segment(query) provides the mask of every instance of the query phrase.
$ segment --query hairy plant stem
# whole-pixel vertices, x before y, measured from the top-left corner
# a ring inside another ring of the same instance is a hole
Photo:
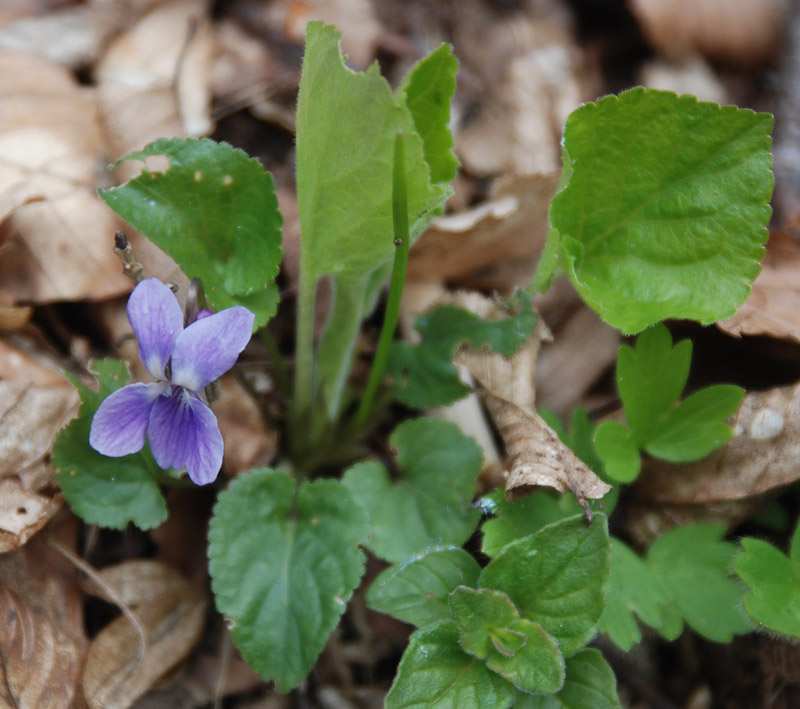
[[[274,370],[275,381],[281,393],[288,398],[291,392],[291,380],[275,340],[266,327],[263,327],[258,330],[258,335],[266,349]]]
[[[313,338],[314,316],[314,303],[316,284],[313,280],[309,284],[308,275],[301,269],[299,283],[295,355],[294,392],[291,413],[292,427],[294,428],[303,417],[309,413],[314,394],[314,347]]]
[[[389,292],[382,328],[366,387],[353,421],[354,428],[361,428],[372,410],[375,396],[384,374],[391,344],[399,317],[400,306],[408,262],[410,245],[407,196],[407,178],[405,164],[405,142],[402,132],[398,132],[395,141],[394,152],[393,185],[392,199],[394,238],[396,247]]]

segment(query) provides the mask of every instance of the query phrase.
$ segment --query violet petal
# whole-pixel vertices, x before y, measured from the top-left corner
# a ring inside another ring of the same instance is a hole
[[[119,457],[137,452],[144,447],[147,428],[152,407],[165,385],[154,383],[149,384],[136,383],[124,387],[113,393],[103,401],[93,417],[89,439],[90,445],[101,454],[112,457]]]
[[[159,280],[150,278],[140,282],[130,296],[127,307],[128,317],[138,341],[140,358],[150,374],[157,379],[165,379],[165,367],[171,355],[176,342],[183,329],[183,317],[180,305],[171,290]]]
[[[198,398],[179,387],[174,387],[171,394],[159,397],[154,404],[150,417],[149,430],[149,441],[155,459],[159,466],[165,469],[172,467],[176,469],[186,468],[191,479],[198,485],[205,485],[215,480],[222,464],[223,442],[215,416],[209,407]]]
[[[235,306],[194,322],[181,333],[175,345],[172,356],[172,382],[193,391],[199,391],[230,369],[235,363],[239,355],[250,340],[255,315],[242,306]]]

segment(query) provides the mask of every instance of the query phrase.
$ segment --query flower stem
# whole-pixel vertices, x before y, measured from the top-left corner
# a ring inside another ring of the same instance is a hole
[[[405,165],[405,143],[403,133],[399,131],[396,136],[394,150],[393,185],[392,200],[395,253],[390,286],[383,324],[366,387],[353,421],[353,427],[361,428],[372,410],[374,399],[384,374],[391,344],[398,320],[409,255],[410,243],[408,217],[407,190],[407,177]]]
[[[275,381],[282,395],[288,398],[291,390],[291,381],[287,370],[276,342],[272,335],[265,326],[258,330],[258,335],[266,349],[274,370]]]
[[[309,412],[314,395],[314,353],[313,349],[314,303],[316,284],[313,280],[309,283],[308,276],[301,267],[299,282],[295,355],[294,390],[292,405],[291,416],[294,421],[298,421]]]

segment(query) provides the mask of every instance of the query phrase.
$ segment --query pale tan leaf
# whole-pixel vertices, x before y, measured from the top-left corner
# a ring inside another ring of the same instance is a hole
[[[748,66],[759,65],[774,59],[779,46],[783,27],[790,4],[787,0],[669,0],[629,0],[628,3],[646,35],[658,50],[669,56],[683,56],[701,53],[711,58]]]
[[[0,697],[4,707],[19,709],[63,709],[71,706],[76,694],[82,659],[82,645],[59,628],[46,617],[34,611],[28,601],[4,586],[0,586],[0,615],[3,619],[3,631],[0,635]]]
[[[191,652],[202,631],[206,605],[205,598],[173,570],[157,562],[140,560],[123,563],[100,572],[101,581],[111,586],[135,614],[144,630],[146,641],[143,656],[140,656],[140,638],[137,630],[125,615],[115,619],[99,633],[90,646],[83,677],[83,691],[88,704],[94,709],[124,709],[130,706]],[[109,596],[95,587],[95,592]]]
[[[115,40],[97,66],[98,98],[113,154],[118,157],[143,147],[157,138],[207,135],[213,127],[210,117],[210,79],[214,48],[214,40],[207,18],[207,2],[203,0],[179,0],[160,5],[141,19],[126,33]],[[128,165],[124,171],[127,178],[136,167]]]
[[[763,335],[800,341],[800,247],[794,239],[782,233],[773,233],[768,244],[766,256],[762,263],[762,271],[753,284],[750,296],[733,317],[717,322],[717,327],[731,335]]]
[[[126,292],[131,284],[121,276],[118,263],[111,249],[113,232],[118,228],[118,221],[95,194],[104,160],[105,146],[92,90],[79,86],[68,72],[61,67],[28,55],[0,51],[0,179],[0,194],[6,206],[6,218],[0,225],[0,297],[5,303],[107,298]]]
[[[558,184],[558,174],[539,174],[499,180],[488,202],[466,211],[434,219],[411,250],[408,267],[408,281],[432,280],[475,284],[478,280],[481,288],[491,288],[507,291],[530,280],[537,260],[548,233],[548,208]]]
[[[63,504],[63,499],[60,494],[52,495],[42,494],[26,489],[17,477],[7,477],[0,480],[0,554],[18,549],[49,522]]]
[[[603,482],[559,440],[557,435],[534,410],[535,389],[534,384],[534,372],[540,344],[548,334],[541,319],[532,337],[513,357],[507,359],[498,353],[470,350],[459,353],[457,361],[466,366],[480,386],[487,407],[505,443],[509,461],[509,469],[506,484],[506,494],[513,499],[542,486],[554,488],[560,492],[570,491],[585,507],[587,499],[598,499],[612,488]],[[456,302],[482,317],[502,317],[502,311],[494,301],[471,294]]]
[[[651,460],[633,488],[636,497],[652,503],[685,505],[718,503],[745,499],[762,494],[797,481],[800,476],[800,383],[792,386],[775,388],[766,391],[748,393],[731,423],[734,429],[734,436],[725,446],[699,462],[677,465]]]
[[[59,386],[41,387],[0,380],[0,478],[12,475],[23,475],[26,469],[41,461],[50,451],[56,435],[77,410],[78,394],[72,386]]]
[[[41,346],[37,347],[33,340],[24,336],[9,335],[8,338],[0,338],[0,369],[3,379],[18,384],[29,384],[44,388],[51,387],[66,386],[70,384],[57,364],[43,352]],[[1,323],[6,309],[0,308],[0,321]],[[22,317],[24,313],[18,313],[18,317]]]

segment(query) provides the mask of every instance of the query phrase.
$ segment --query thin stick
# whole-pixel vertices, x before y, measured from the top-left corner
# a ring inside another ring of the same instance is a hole
[[[395,253],[390,287],[383,324],[368,381],[353,422],[355,428],[362,427],[372,410],[375,396],[384,374],[389,353],[389,349],[397,326],[409,255],[410,242],[408,220],[407,187],[407,178],[405,164],[405,146],[403,133],[399,131],[395,139],[394,154],[393,185],[392,199]]]

